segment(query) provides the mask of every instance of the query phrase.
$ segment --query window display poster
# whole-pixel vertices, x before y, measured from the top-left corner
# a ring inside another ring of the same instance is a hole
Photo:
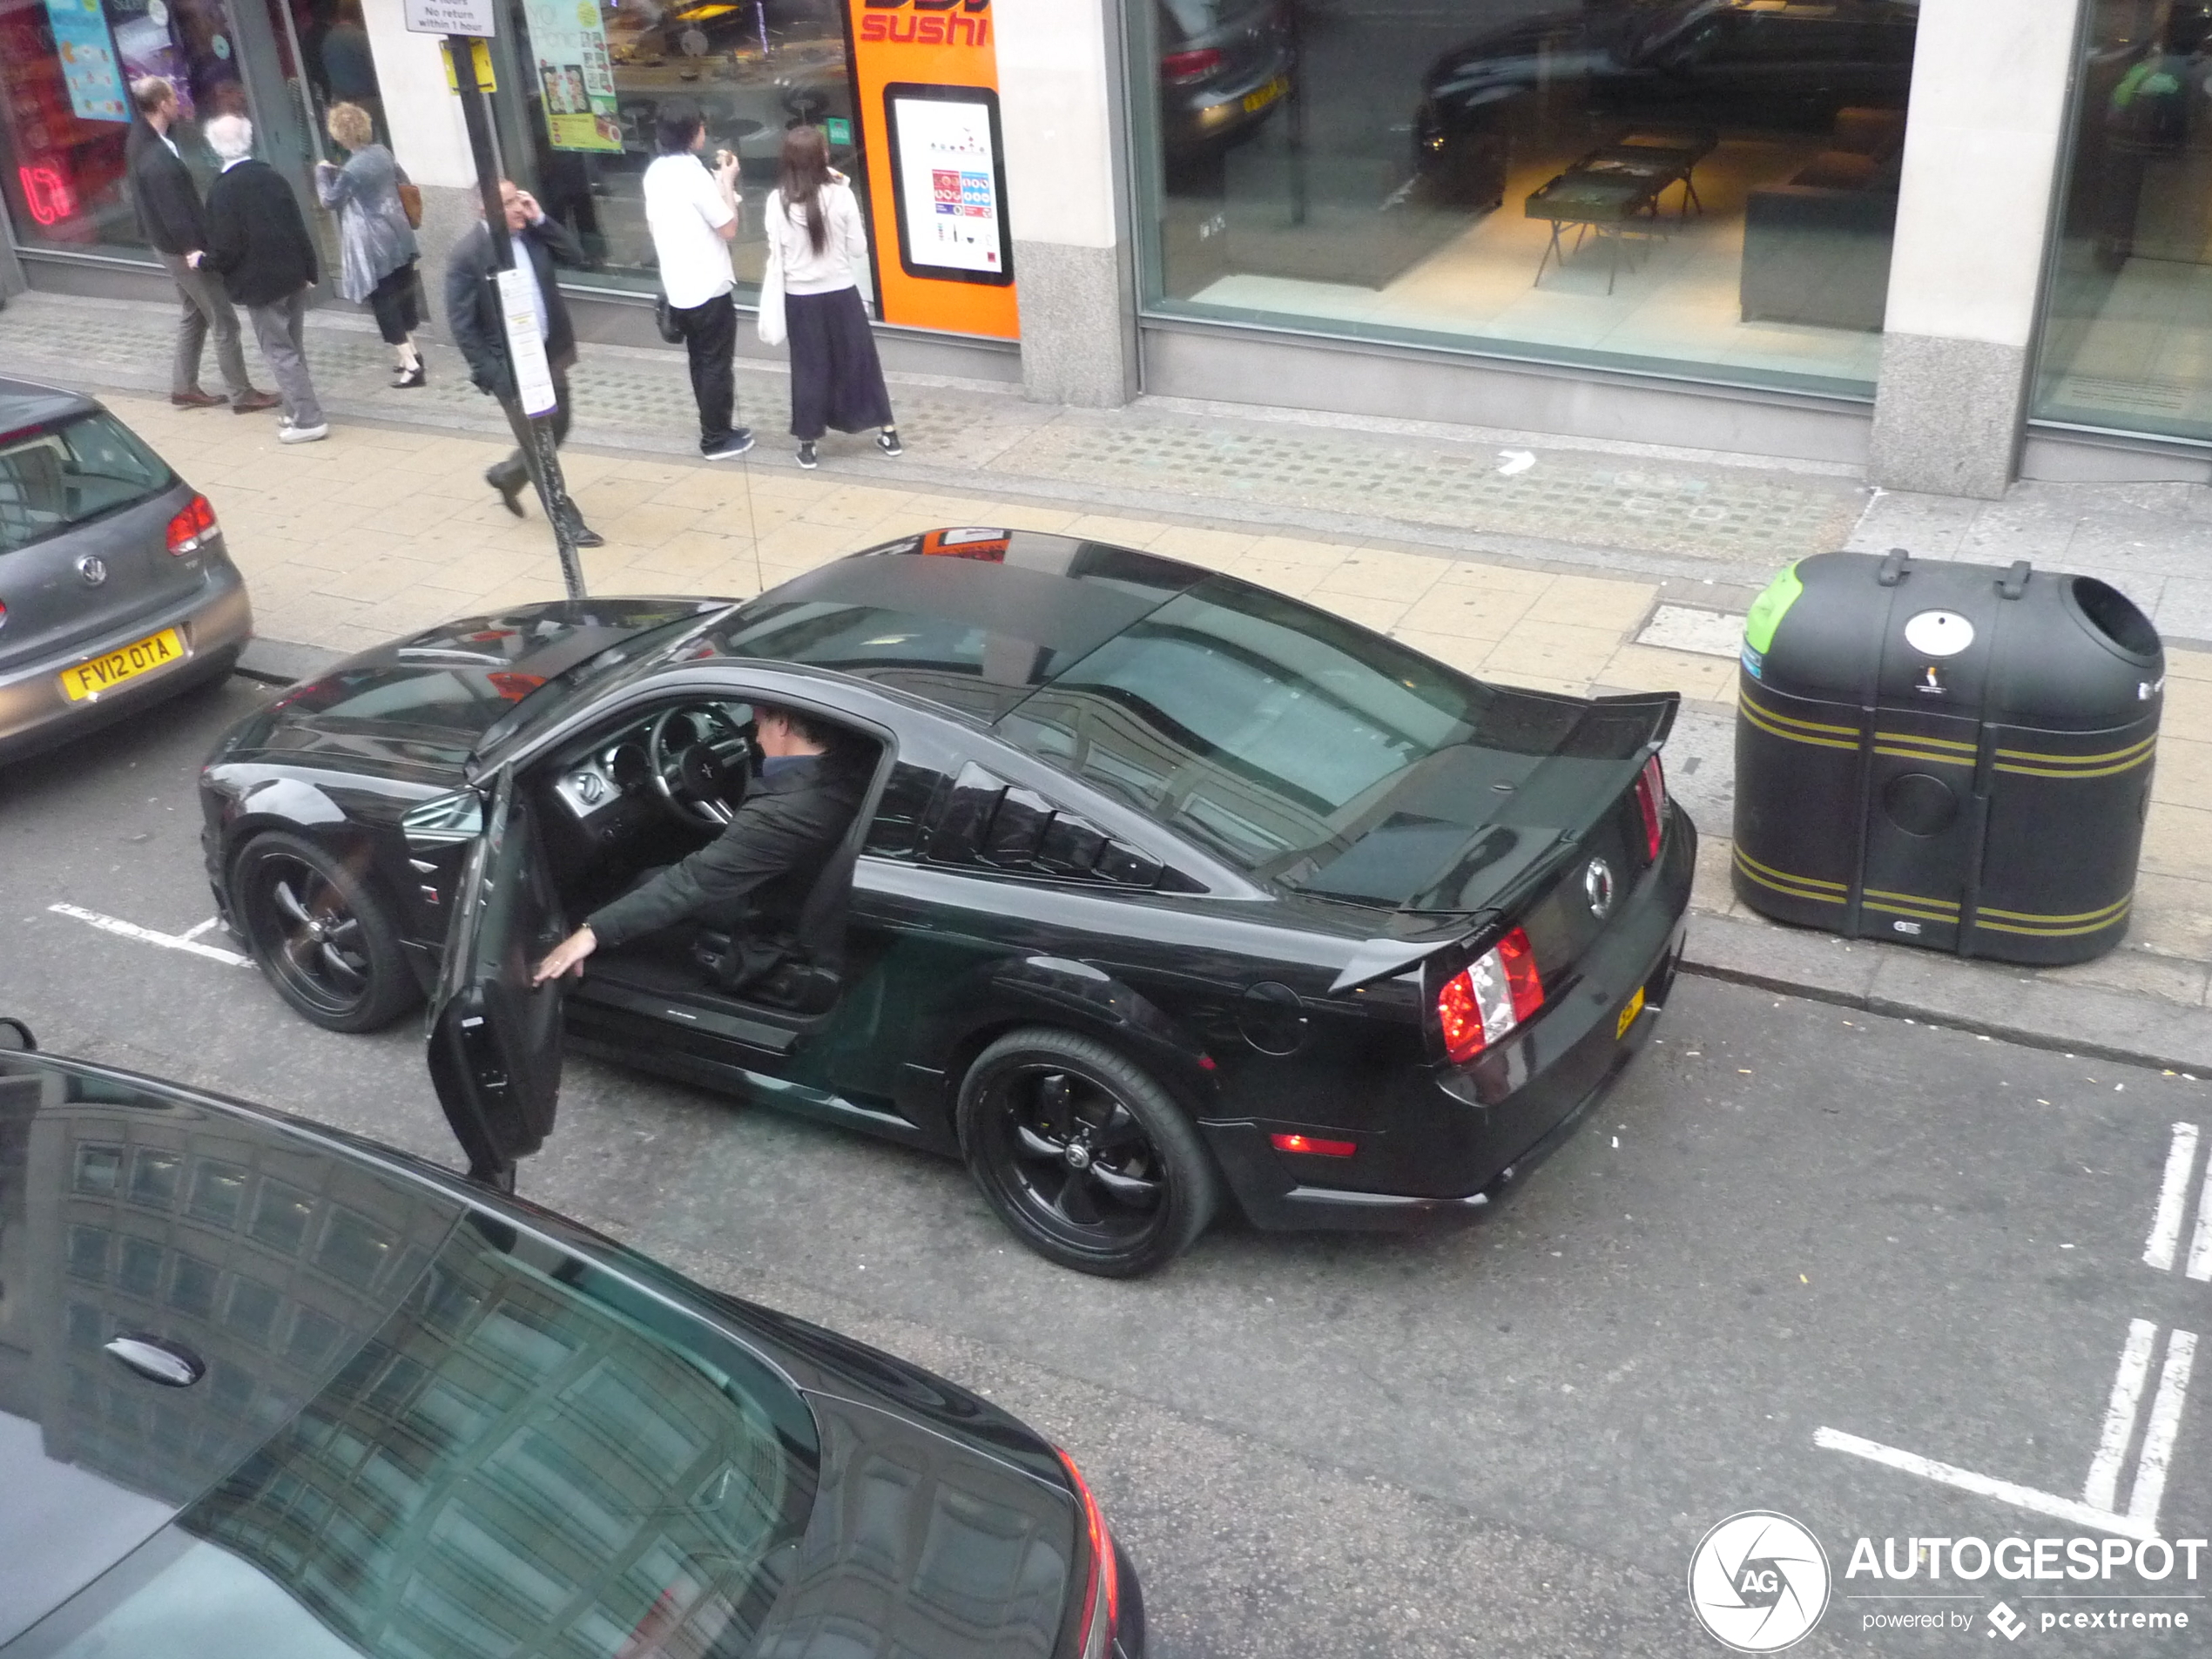
[[[72,111],[81,119],[129,123],[132,114],[113,42],[100,0],[46,0],[46,7]]]
[[[597,0],[524,0],[524,9],[549,141],[554,150],[619,152],[623,148],[615,84],[603,21]]]
[[[172,32],[169,0],[107,0],[115,44],[125,84],[145,77],[156,76],[167,79],[174,89],[183,119],[192,120],[196,115],[189,64]],[[211,49],[219,59],[229,57],[228,41],[219,34],[211,41]]]
[[[921,89],[886,89],[900,203],[900,260],[911,274],[959,280],[1008,280],[1001,219],[1002,194],[995,131],[995,99],[984,89],[927,88],[934,96],[915,96]]]

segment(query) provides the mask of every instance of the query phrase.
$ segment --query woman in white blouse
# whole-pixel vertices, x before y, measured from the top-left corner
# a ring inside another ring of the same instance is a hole
[[[827,429],[853,433],[880,428],[875,443],[888,456],[902,453],[857,274],[867,260],[866,233],[859,205],[846,179],[829,167],[826,144],[819,128],[803,125],[787,132],[781,149],[779,185],[767,198],[765,218],[771,260],[780,264],[792,381],[792,435],[799,441],[798,464],[810,469],[817,466],[817,443]]]

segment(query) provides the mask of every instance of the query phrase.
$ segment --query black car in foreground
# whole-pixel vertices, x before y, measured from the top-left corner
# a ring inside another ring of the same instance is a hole
[[[702,1287],[574,1224],[386,1149],[249,1106],[95,1065],[36,1055],[20,1025],[0,1020],[0,1654],[319,1659],[498,1654],[601,1659],[967,1658],[1141,1659],[1143,1621],[1137,1581],[1070,1460],[1003,1411],[893,1356]]]
[[[527,1154],[550,1128],[563,1045],[962,1157],[997,1211],[1029,1245],[1069,1265],[1111,1275],[1146,1271],[1190,1244],[1227,1196],[1258,1225],[1392,1227],[1447,1211],[1469,1216],[1567,1130],[1648,1035],[1679,959],[1696,832],[1667,798],[1658,754],[1678,705],[1672,694],[1588,699],[1491,686],[1301,602],[1177,562],[1056,536],[967,529],[929,532],[835,562],[744,604],[615,599],[548,604],[452,624],[367,653],[280,697],[221,738],[202,772],[206,864],[220,912],[297,1010],[336,1030],[378,1026],[432,992],[431,1073],[464,1142]],[[593,955],[581,981],[531,991],[527,970],[576,919],[718,832],[744,783],[754,701],[799,707],[835,729],[873,779],[858,819],[806,905],[813,967],[738,997],[717,988],[679,931]]]

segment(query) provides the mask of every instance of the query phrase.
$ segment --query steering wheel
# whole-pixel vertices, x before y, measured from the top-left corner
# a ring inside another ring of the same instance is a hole
[[[645,742],[654,795],[676,819],[689,827],[717,829],[730,824],[735,813],[731,801],[741,798],[755,765],[752,746],[744,732],[720,706],[711,704],[695,704],[666,709],[653,719]]]

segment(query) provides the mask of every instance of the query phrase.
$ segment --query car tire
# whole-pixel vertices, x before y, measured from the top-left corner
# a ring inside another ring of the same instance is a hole
[[[232,867],[231,892],[248,952],[275,989],[300,1015],[327,1030],[354,1033],[381,1029],[420,1001],[421,992],[401,952],[396,927],[362,877],[328,851],[299,836],[273,831],[255,836],[239,851]]]
[[[1208,1227],[1218,1206],[1221,1181],[1195,1129],[1176,1100],[1143,1069],[1103,1042],[1065,1030],[1039,1027],[1009,1032],[983,1049],[962,1077],[955,1121],[969,1173],[1003,1220],[1030,1249],[1062,1265],[1105,1277],[1137,1277],[1157,1270],[1184,1251]]]

